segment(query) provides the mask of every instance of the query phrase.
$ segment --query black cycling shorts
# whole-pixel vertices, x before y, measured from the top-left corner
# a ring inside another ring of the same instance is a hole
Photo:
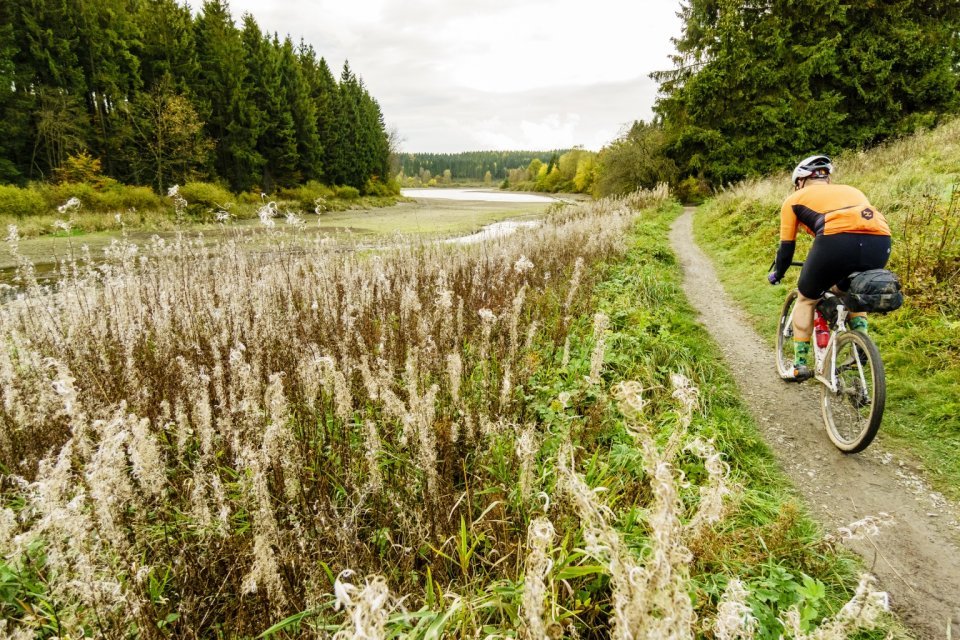
[[[891,249],[891,240],[890,236],[847,233],[823,235],[816,237],[804,263],[798,282],[798,288],[801,294],[810,299],[819,299],[828,290],[835,285],[845,291],[849,286],[849,277],[851,273],[872,269],[884,268],[889,258]]]

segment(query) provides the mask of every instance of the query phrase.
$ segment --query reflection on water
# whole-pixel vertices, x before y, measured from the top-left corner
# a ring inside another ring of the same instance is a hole
[[[55,263],[38,263],[33,265],[33,269],[34,275],[39,284],[51,284],[57,280],[60,274],[59,269],[59,265]],[[9,285],[13,284],[17,273],[17,267],[13,266],[7,267],[0,267],[0,284],[4,284]]]
[[[469,189],[422,188],[418,189],[401,189],[402,196],[418,199],[441,199],[461,201],[498,202],[517,203],[550,203],[557,202],[557,199],[545,196],[526,193]]]
[[[539,225],[539,221],[523,221],[507,220],[487,225],[478,232],[472,234],[451,239],[447,242],[461,244],[470,244],[484,241],[509,235],[522,228],[533,228]]]

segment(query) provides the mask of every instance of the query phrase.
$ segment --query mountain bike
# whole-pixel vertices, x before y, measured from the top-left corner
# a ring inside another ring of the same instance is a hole
[[[812,340],[812,351],[815,357],[814,379],[820,383],[821,412],[828,436],[835,446],[845,453],[856,453],[865,449],[877,434],[884,411],[886,388],[884,368],[878,348],[866,333],[849,329],[846,324],[849,312],[843,297],[827,292],[817,305],[815,312],[815,331]],[[777,333],[777,371],[785,381],[792,376],[794,350],[793,345],[793,313],[799,291],[793,290],[786,298],[781,312]]]

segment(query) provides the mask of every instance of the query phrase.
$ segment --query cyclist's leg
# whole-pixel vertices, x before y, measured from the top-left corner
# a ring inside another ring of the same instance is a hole
[[[859,252],[858,263],[854,271],[862,271],[872,269],[881,269],[885,267],[891,253],[891,238],[887,236],[864,235],[858,235]],[[868,328],[867,312],[851,312],[849,325],[852,330],[857,330],[866,333]],[[849,287],[849,278],[844,278],[837,286],[838,290],[846,291]]]
[[[794,342],[794,376],[798,379],[809,376],[811,342],[814,320],[814,310],[820,298],[812,299],[807,297],[803,293],[799,293],[794,308],[793,316]]]
[[[799,341],[804,341],[809,342],[812,336],[814,320],[814,309],[821,298],[810,298],[800,292],[798,296],[793,315],[794,340]]]
[[[798,380],[810,377],[810,363],[811,340],[815,307],[825,292],[836,284],[849,271],[844,271],[845,252],[837,245],[843,243],[843,239],[836,236],[817,236],[807,256],[798,281],[798,299],[794,309],[795,375]]]

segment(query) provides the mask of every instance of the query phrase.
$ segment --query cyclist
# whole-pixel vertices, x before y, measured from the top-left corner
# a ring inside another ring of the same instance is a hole
[[[828,289],[844,291],[849,287],[849,274],[863,270],[884,268],[890,255],[891,245],[890,229],[883,215],[872,205],[864,194],[854,187],[831,183],[833,164],[827,156],[815,155],[802,160],[793,171],[792,178],[795,190],[781,206],[780,241],[773,272],[767,276],[771,284],[780,283],[794,256],[797,229],[801,228],[815,238],[800,274],[798,284],[799,295],[793,314],[794,348],[795,354],[792,379],[799,382],[812,377],[809,359],[816,304]],[[866,331],[867,321],[865,313],[851,313],[850,329]]]

